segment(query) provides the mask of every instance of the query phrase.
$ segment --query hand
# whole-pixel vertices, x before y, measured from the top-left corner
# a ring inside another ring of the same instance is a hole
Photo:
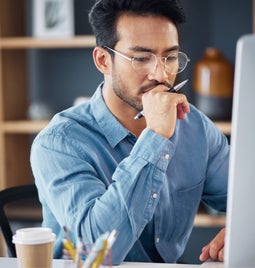
[[[204,247],[203,246],[202,251],[199,258],[201,262],[210,259],[214,261],[219,261],[223,262],[224,260],[224,248],[225,232],[226,228],[223,228],[215,237],[211,242]]]
[[[182,120],[186,118],[186,114],[190,112],[189,104],[185,95],[183,94],[170,93],[165,91],[167,87],[160,85],[144,94],[143,95],[143,108],[147,126],[148,128],[165,137],[169,138],[173,135],[175,128],[177,118]]]

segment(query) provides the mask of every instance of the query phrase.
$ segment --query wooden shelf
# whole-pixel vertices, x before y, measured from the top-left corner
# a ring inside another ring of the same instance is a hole
[[[86,48],[95,46],[95,37],[92,35],[89,35],[85,36],[77,36],[69,38],[48,39],[44,39],[28,37],[21,37],[1,38],[0,41],[0,49],[48,49],[59,48],[57,49],[64,48]]]
[[[3,122],[1,128],[0,128],[2,132],[7,133],[11,133],[13,134],[18,133],[16,134],[21,133],[32,134],[37,133],[45,127],[49,122],[48,120],[37,121],[29,120],[20,120],[18,121],[9,121]]]
[[[231,133],[231,122],[229,121],[216,121],[214,122],[215,124],[219,129],[221,131],[226,135],[230,135]]]
[[[198,213],[195,218],[194,222],[194,226],[199,227],[221,227],[225,226],[226,222],[226,216],[224,215],[212,215],[204,213]]]

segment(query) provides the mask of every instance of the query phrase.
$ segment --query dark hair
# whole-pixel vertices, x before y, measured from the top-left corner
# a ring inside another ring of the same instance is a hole
[[[122,13],[127,13],[144,16],[149,15],[161,16],[165,17],[169,19],[177,26],[181,23],[185,22],[185,17],[182,6],[178,0],[96,0],[96,2],[92,8],[89,14],[89,21],[92,27],[92,29],[96,38],[96,44],[103,47],[106,46],[114,48],[118,41],[118,37],[116,31],[116,24],[119,17]]]

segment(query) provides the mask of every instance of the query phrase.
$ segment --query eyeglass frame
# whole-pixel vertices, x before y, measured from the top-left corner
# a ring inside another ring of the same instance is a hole
[[[163,61],[164,65],[164,69],[167,73],[172,74],[178,74],[185,70],[185,69],[187,66],[188,62],[190,62],[190,60],[187,55],[183,52],[179,51],[176,53],[183,55],[186,60],[186,63],[184,67],[181,71],[173,73],[171,73],[167,72],[165,65],[166,65],[166,61],[169,56],[175,52],[173,52],[171,53],[166,56],[158,56],[151,52],[144,51],[146,52],[143,53],[149,53],[153,55],[157,60],[157,58],[161,58]],[[139,72],[134,68],[133,64],[133,60],[134,61],[136,57],[129,57],[122,53],[114,49],[107,46],[105,46],[102,48],[109,50],[114,53],[115,53],[120,56],[131,62],[131,65],[134,70],[134,71]],[[146,74],[145,72],[144,74]]]

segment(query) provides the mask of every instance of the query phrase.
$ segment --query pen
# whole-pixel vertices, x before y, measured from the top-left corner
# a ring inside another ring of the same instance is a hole
[[[107,232],[98,237],[96,241],[92,247],[92,248],[85,261],[83,264],[82,268],[90,268],[91,266],[98,256],[99,253],[102,249],[105,244],[104,245],[104,241],[108,239],[109,235],[109,232]]]
[[[102,248],[98,254],[98,255],[95,260],[92,264],[91,268],[98,268],[103,261],[103,260],[105,256],[105,252],[108,246],[107,239],[103,241],[103,245]]]
[[[80,266],[80,264],[82,260],[83,243],[81,237],[78,237],[77,241],[76,250],[76,254],[75,258],[76,268],[79,268]]]
[[[63,239],[63,246],[67,251],[72,260],[76,261],[75,260],[76,256],[76,250],[73,244],[68,240],[67,239]]]
[[[65,226],[63,226],[64,231],[67,239],[69,241],[74,245],[75,244],[75,240],[71,232],[72,231],[68,231],[70,230]]]
[[[113,229],[109,235],[108,240],[107,238],[108,246],[107,248],[108,250],[111,249],[115,241],[118,234],[118,231],[114,229],[114,231]]]
[[[175,86],[168,89],[167,92],[175,93],[177,92],[187,83],[188,79],[186,80],[185,80],[176,85]],[[136,120],[137,120],[143,117],[144,116],[144,112],[142,111],[138,113],[134,118]]]

